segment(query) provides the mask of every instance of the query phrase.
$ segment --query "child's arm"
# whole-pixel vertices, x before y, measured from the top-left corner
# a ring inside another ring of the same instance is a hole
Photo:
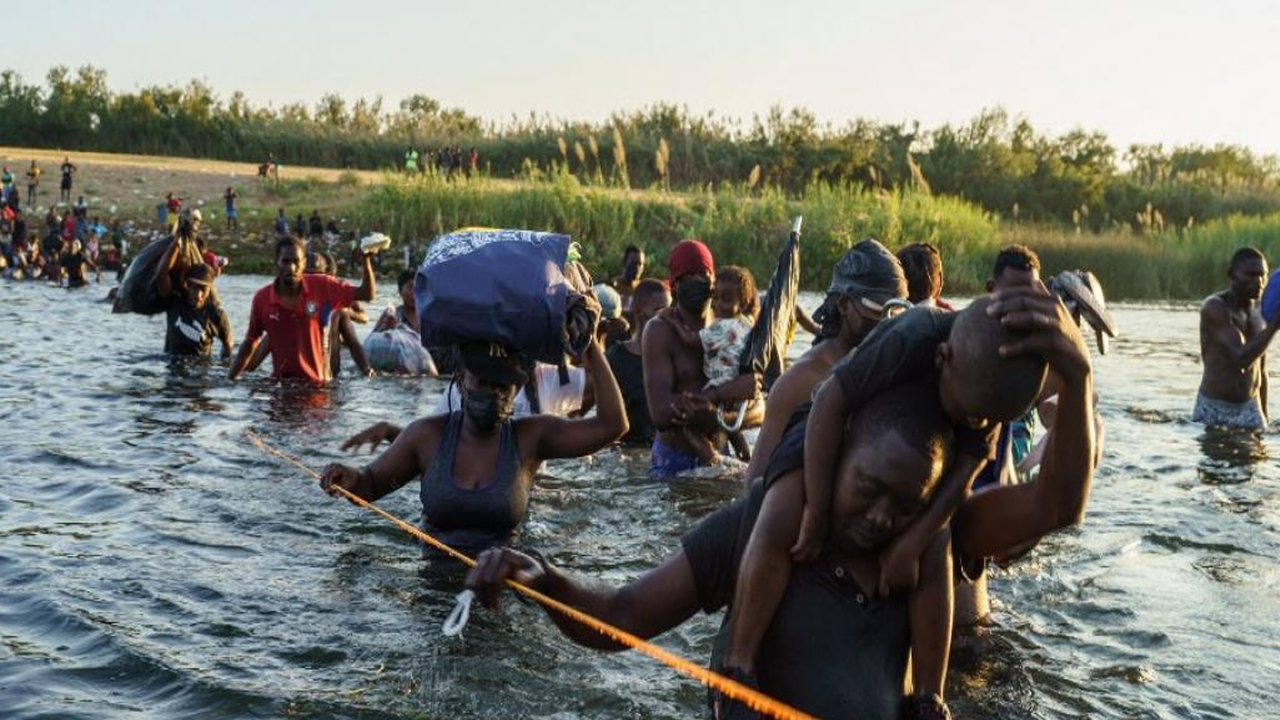
[[[754,661],[760,644],[786,589],[791,569],[788,547],[796,535],[804,502],[801,469],[796,469],[778,477],[767,491],[740,563],[730,621],[730,644],[724,659],[724,666],[754,674]]]
[[[912,674],[914,695],[932,695],[940,698],[944,696],[946,672],[948,665],[954,614],[954,579],[952,573],[951,536],[947,528],[934,535],[921,560],[921,581],[909,597],[909,621],[911,640]]]
[[[895,591],[908,591],[916,588],[918,573],[918,561],[931,540],[944,528],[969,493],[975,477],[994,456],[1000,425],[994,424],[984,428],[956,427],[956,456],[925,511],[900,535],[891,542],[881,555],[881,570],[878,591],[882,598]]]

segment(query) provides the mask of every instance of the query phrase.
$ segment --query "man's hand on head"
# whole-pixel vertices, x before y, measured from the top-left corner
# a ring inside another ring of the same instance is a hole
[[[1032,353],[1041,355],[1053,370],[1062,378],[1078,379],[1091,374],[1091,362],[1084,340],[1064,304],[1037,279],[1031,286],[1006,288],[996,291],[987,310],[989,315],[1000,318],[1003,326],[1010,330],[1026,334],[1026,336],[1000,347],[1000,352],[1003,357]]]

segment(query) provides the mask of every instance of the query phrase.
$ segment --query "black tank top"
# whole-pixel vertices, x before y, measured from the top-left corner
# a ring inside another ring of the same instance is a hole
[[[448,417],[443,438],[429,467],[422,478],[420,496],[423,508],[423,525],[425,531],[457,549],[471,554],[493,546],[511,543],[527,511],[530,487],[521,477],[520,460],[513,419],[505,421],[500,428],[498,468],[491,482],[479,488],[469,489],[458,486],[453,479],[456,449],[464,418],[462,411],[456,411]]]

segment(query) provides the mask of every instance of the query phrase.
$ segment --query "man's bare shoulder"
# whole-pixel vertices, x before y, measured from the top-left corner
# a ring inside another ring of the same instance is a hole
[[[1202,301],[1201,310],[1201,315],[1202,319],[1220,319],[1230,314],[1230,309],[1221,293],[1216,293],[1207,297]]]

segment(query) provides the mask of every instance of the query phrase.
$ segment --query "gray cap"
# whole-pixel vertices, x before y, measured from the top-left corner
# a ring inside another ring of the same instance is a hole
[[[862,297],[881,305],[893,298],[907,298],[907,284],[901,265],[896,256],[876,240],[869,238],[861,241],[843,255],[833,270],[832,279],[828,292],[855,297]]]
[[[619,293],[612,287],[603,283],[595,285],[593,289],[596,298],[601,307],[601,319],[606,320],[620,318],[622,315],[622,299]]]

